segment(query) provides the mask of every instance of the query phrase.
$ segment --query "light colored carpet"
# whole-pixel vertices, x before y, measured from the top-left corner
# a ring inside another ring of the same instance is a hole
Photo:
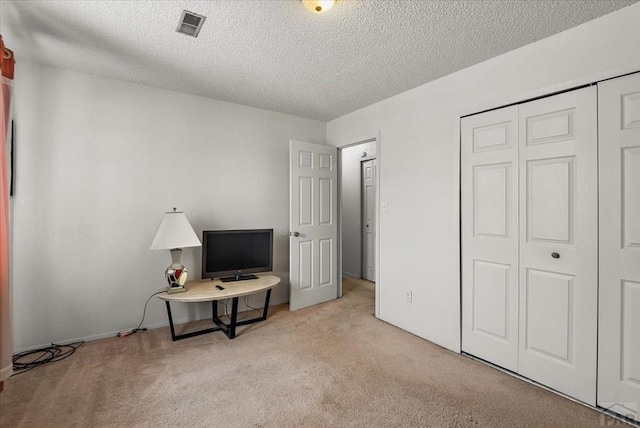
[[[374,318],[374,287],[369,282],[347,279],[343,299],[291,313],[286,305],[273,308],[267,321],[240,328],[237,339],[229,340],[220,332],[175,342],[171,341],[167,327],[125,337],[88,342],[69,358],[10,378],[0,396],[0,427],[392,427],[541,427],[546,426],[579,427],[600,426],[602,419],[597,412],[430,343]]]

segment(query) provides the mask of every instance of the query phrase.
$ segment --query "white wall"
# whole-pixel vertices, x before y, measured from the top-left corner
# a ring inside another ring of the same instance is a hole
[[[164,287],[164,270],[170,263],[170,252],[148,250],[163,213],[175,206],[185,212],[199,236],[203,229],[274,228],[274,270],[284,281],[273,293],[273,305],[288,301],[288,145],[290,139],[324,143],[327,125],[320,122],[55,68],[20,62],[17,66],[14,91],[17,146],[16,193],[14,201],[13,278],[15,350],[79,338],[97,338],[139,324],[146,297]],[[210,305],[180,305],[174,316],[178,322],[203,317],[210,313]],[[149,303],[145,326],[167,325],[164,303],[156,298]],[[190,278],[200,277],[200,248],[190,248],[183,251],[183,262],[190,270]],[[262,307],[262,295],[248,302]]]
[[[640,69],[640,3],[599,19],[461,71],[329,122],[327,126],[327,139],[329,144],[340,146],[379,135],[380,203],[388,203],[388,212],[380,213],[380,275],[378,279],[380,318],[422,337],[455,351],[460,350],[459,196],[459,116],[468,114],[569,88]],[[405,301],[406,290],[413,290],[413,304]]]
[[[362,247],[361,242],[362,238],[361,187],[361,161],[376,157],[376,145],[375,141],[368,142],[345,148],[341,150],[341,187],[340,191],[342,204],[342,265],[343,275],[360,278],[362,273]],[[363,152],[367,154],[365,158],[361,157]]]

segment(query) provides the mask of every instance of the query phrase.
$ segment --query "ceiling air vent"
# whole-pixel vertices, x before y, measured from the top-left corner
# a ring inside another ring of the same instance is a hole
[[[200,15],[184,10],[182,13],[180,21],[178,27],[176,31],[183,34],[195,37],[197,37],[200,30],[206,18],[205,16]]]

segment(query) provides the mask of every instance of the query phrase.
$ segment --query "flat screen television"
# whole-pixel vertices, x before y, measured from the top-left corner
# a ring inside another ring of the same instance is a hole
[[[273,270],[273,229],[256,229],[254,230],[217,230],[203,231],[202,248],[202,278],[221,278],[222,282],[255,279],[256,275],[247,275],[260,272],[268,272]]]

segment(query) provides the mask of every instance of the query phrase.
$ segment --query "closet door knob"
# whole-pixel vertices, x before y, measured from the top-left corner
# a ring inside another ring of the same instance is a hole
[[[299,232],[295,231],[294,232],[290,232],[290,236],[298,237],[299,236]]]
[[[555,259],[559,259],[560,258],[560,254],[556,252],[553,252],[551,255],[551,257]]]

